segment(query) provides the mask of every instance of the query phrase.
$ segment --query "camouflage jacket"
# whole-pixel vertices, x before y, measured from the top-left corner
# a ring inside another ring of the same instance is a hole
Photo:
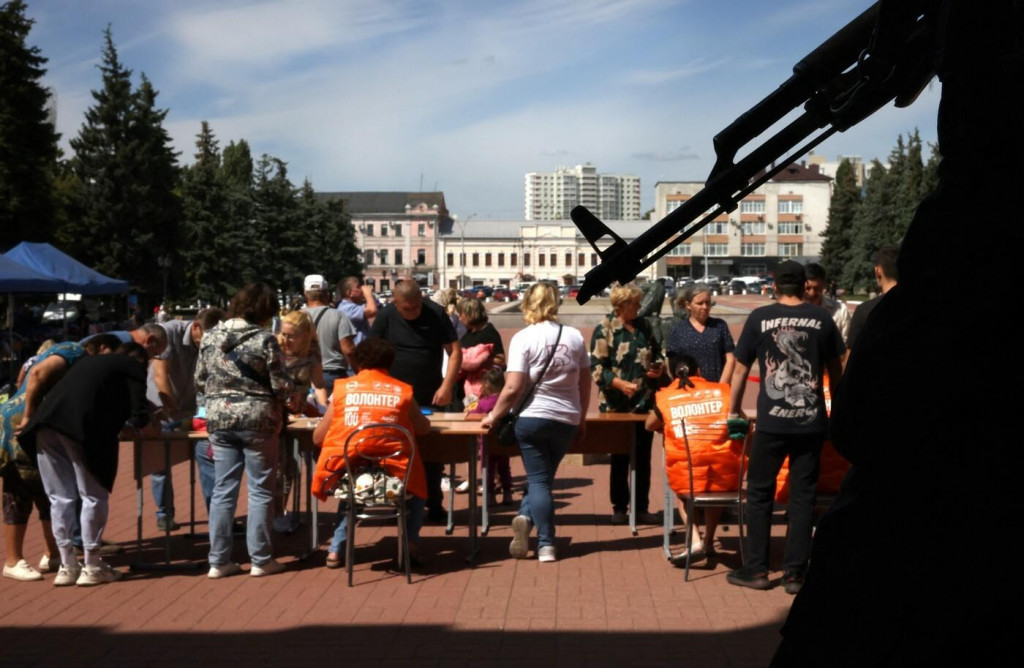
[[[278,432],[282,425],[285,405],[293,389],[293,384],[285,369],[284,356],[275,337],[269,332],[238,317],[223,322],[203,335],[195,377],[197,391],[205,395],[208,431],[255,431],[266,434]]]

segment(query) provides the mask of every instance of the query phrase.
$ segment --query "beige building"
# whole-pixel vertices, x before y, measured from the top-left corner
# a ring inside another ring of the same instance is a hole
[[[553,172],[528,172],[524,178],[525,202],[525,221],[569,220],[571,209],[578,205],[584,206],[602,220],[637,220],[641,218],[640,178],[634,175],[597,173],[596,167],[588,163],[571,167],[560,167]]]
[[[694,235],[671,250],[656,265],[660,267],[659,274],[680,277],[769,275],[781,260],[792,259],[803,262],[816,261],[820,255],[821,235],[828,221],[832,179],[819,171],[818,166],[793,163],[742,200],[733,212],[720,215]],[[655,210],[651,222],[658,222],[704,188],[704,182],[658,182],[655,187]]]
[[[480,285],[514,284],[527,280],[553,279],[561,284],[567,275],[572,283],[582,283],[585,274],[599,263],[598,255],[570,221],[489,221],[473,219],[464,223],[458,222],[452,230],[441,234],[438,241],[440,286],[459,288]],[[602,221],[628,243],[651,226],[649,221]],[[646,279],[654,279],[656,267],[652,266],[640,276]]]

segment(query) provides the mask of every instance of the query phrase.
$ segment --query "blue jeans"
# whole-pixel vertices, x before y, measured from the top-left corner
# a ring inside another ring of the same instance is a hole
[[[425,500],[414,496],[406,500],[406,530],[408,540],[413,542],[418,541],[420,531],[422,526]],[[345,547],[347,524],[347,512],[342,501],[338,510],[339,523],[331,539],[329,553],[340,554]]]
[[[577,426],[547,419],[526,417],[517,419],[515,431],[527,477],[528,488],[522,499],[518,515],[527,516],[538,531],[538,547],[553,546],[555,537],[554,516],[554,507],[551,488],[558,467],[577,431]]]
[[[233,526],[243,468],[247,478],[248,498],[247,546],[251,564],[261,567],[273,558],[270,530],[275,483],[274,468],[277,456],[278,433],[268,434],[251,431],[215,431],[208,436],[214,451],[215,481],[211,501],[209,522],[210,546],[209,559],[210,566],[222,566],[231,562],[233,542]]]
[[[170,472],[153,472],[151,476],[151,487],[156,507],[156,517],[159,519],[166,516],[175,517],[174,503],[173,480]],[[195,443],[195,460],[206,509],[209,510],[215,478],[214,461],[212,457],[207,454],[209,441],[203,440]],[[170,494],[170,505],[165,508],[164,503],[165,490]]]

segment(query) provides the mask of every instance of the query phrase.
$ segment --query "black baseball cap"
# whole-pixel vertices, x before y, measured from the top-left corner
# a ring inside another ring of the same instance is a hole
[[[775,276],[775,281],[777,285],[803,285],[806,281],[806,272],[804,266],[797,262],[789,260],[780,263],[776,269]]]

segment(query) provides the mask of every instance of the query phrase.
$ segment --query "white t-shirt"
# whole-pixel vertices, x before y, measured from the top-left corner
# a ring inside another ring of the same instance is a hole
[[[521,417],[543,418],[578,426],[585,407],[581,406],[579,391],[580,374],[589,377],[590,357],[581,333],[575,328],[564,326],[553,358],[542,380],[535,389]],[[510,342],[507,355],[507,372],[526,372],[528,379],[527,390],[536,383],[558,334],[558,324],[550,321],[545,321],[527,327],[514,335]]]

